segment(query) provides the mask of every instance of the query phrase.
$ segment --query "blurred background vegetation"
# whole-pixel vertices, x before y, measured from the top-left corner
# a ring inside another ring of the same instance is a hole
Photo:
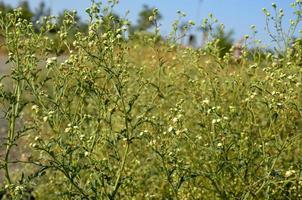
[[[151,36],[153,35],[153,28],[157,25],[148,18],[152,15],[154,8],[147,5],[143,5],[142,9],[138,14],[137,23],[129,25],[128,35],[128,39],[139,40],[140,37]],[[49,17],[52,13],[51,8],[47,7],[47,4],[42,0],[35,9],[31,9],[28,1],[21,1],[17,7],[22,8],[22,14],[21,18],[25,19],[33,23],[37,32],[39,29],[39,25],[36,21],[43,21],[43,17]],[[220,50],[219,55],[221,58],[228,52],[229,52],[234,43],[234,30],[225,31],[219,27],[215,27],[211,36],[211,40],[219,40],[216,45]],[[188,34],[188,41],[181,40],[181,44],[185,46],[196,47],[203,47],[206,42],[207,42],[210,29],[202,29],[202,44],[200,45],[197,44],[196,36],[196,32],[200,31],[199,29],[193,33]],[[115,27],[119,22],[121,17],[116,13],[110,13],[102,19],[104,19],[102,29],[110,29]],[[72,12],[69,10],[63,10],[56,18],[56,27],[50,32],[54,35],[59,31],[63,21],[64,17],[64,13]],[[84,33],[88,33],[88,22],[84,22],[77,13],[75,17],[77,22],[76,29]],[[15,8],[10,5],[0,1],[0,10],[3,14],[14,11],[12,10]],[[163,15],[158,11],[156,19],[157,23],[163,18]],[[178,27],[181,31],[189,23],[187,22],[183,22]],[[63,49],[55,53],[62,53],[64,49]]]

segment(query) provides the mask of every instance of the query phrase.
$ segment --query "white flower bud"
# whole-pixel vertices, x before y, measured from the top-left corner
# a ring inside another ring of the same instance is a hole
[[[285,177],[287,178],[291,176],[297,172],[294,170],[289,170],[285,172]]]

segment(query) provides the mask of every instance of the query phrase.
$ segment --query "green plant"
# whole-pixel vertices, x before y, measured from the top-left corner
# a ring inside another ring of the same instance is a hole
[[[142,11],[140,11],[139,16],[137,23],[137,25],[135,26],[130,27],[130,31],[132,34],[137,31],[146,31],[151,28],[155,26],[157,26],[157,24],[153,23],[159,21],[162,17],[162,15],[156,9],[152,8],[151,9],[148,5],[144,5]]]
[[[0,78],[0,111],[4,113],[8,129],[1,145],[5,150],[0,156],[0,198],[5,199],[223,199],[301,199],[302,181],[301,175],[302,93],[301,47],[300,40],[296,41],[294,49],[284,58],[279,58],[277,53],[244,48],[241,62],[233,63],[230,51],[221,56],[217,40],[208,43],[205,49],[184,48],[177,43],[195,23],[191,20],[178,35],[179,20],[173,24],[173,29],[167,40],[161,38],[157,20],[158,10],[154,9],[149,19],[155,26],[154,34],[127,40],[124,36],[130,25],[126,19],[113,17],[112,10],[118,1],[110,1],[108,5],[95,2],[86,11],[90,18],[87,32],[79,30],[75,12],[65,12],[59,29],[55,35],[50,34],[57,25],[53,17],[43,18],[37,31],[31,22],[20,17],[23,13],[18,9],[0,15],[0,28],[8,54],[9,71]],[[210,31],[217,19],[211,16],[205,23]]]

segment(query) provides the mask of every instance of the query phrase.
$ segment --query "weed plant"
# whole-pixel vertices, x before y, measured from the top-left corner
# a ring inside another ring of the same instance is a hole
[[[289,36],[281,26],[282,14],[273,3],[276,15],[273,19],[268,11],[264,10],[268,20],[276,23],[278,37],[270,34],[280,46],[279,52],[251,51],[245,45],[240,59],[234,60],[231,50],[222,57],[218,39],[210,41],[204,49],[195,49],[183,47],[177,43],[183,35],[178,34],[178,20],[174,24],[171,33],[167,39],[160,38],[157,20],[158,10],[154,10],[149,20],[156,25],[154,35],[141,35],[131,40],[125,37],[129,23],[126,19],[104,23],[103,17],[110,21],[111,12],[117,1],[112,1],[107,6],[96,2],[86,11],[90,18],[88,34],[76,30],[75,12],[66,12],[63,24],[55,37],[49,33],[57,26],[53,17],[44,18],[38,31],[34,30],[32,23],[20,18],[22,11],[18,9],[0,16],[0,27],[8,54],[9,73],[1,76],[0,94],[1,110],[5,115],[5,122],[8,128],[5,136],[1,138],[0,177],[0,199],[189,199],[302,199],[302,96],[301,39],[296,40],[290,47],[290,39],[301,19],[301,1],[295,1],[293,5],[297,19],[292,21]],[[203,25],[210,26],[217,21],[211,16]],[[187,31],[195,23],[191,21],[184,27]],[[62,49],[66,49],[62,56],[56,55]],[[252,41],[246,36],[246,44]]]

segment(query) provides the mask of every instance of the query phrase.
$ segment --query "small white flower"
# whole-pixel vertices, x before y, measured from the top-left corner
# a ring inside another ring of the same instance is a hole
[[[291,75],[287,77],[290,81],[291,80],[295,77]]]
[[[94,43],[95,42],[90,41],[88,44],[88,47],[93,47]]]
[[[32,108],[32,110],[34,110],[38,109],[38,106],[37,105],[33,105]]]
[[[74,47],[78,46],[78,41],[74,41],[73,44]]]
[[[20,192],[24,190],[24,187],[22,186],[16,186],[15,189],[16,192]]]
[[[69,127],[67,128],[66,128],[64,132],[66,133],[70,132],[71,128]]]
[[[67,33],[63,32],[59,34],[59,36],[62,40],[63,39],[67,37]]]
[[[175,118],[174,117],[172,121],[174,122],[172,123],[177,123],[178,122],[178,118],[176,117]]]
[[[151,140],[149,144],[151,145],[151,146],[156,144],[156,140]]]
[[[182,114],[178,114],[177,117],[179,119],[180,119],[184,116]]]
[[[92,29],[90,29],[88,33],[90,36],[93,35],[94,35],[94,30]]]
[[[46,68],[48,68],[56,63],[54,62],[57,62],[57,57],[50,57],[52,58],[48,58],[46,62]]]
[[[33,143],[29,145],[33,148],[37,148],[38,146],[38,144],[34,143]]]
[[[105,32],[102,36],[102,38],[107,38],[108,34],[106,33]]]
[[[125,31],[129,28],[128,27],[127,25],[123,25],[121,29],[124,31]]]
[[[46,122],[48,120],[48,116],[44,116],[46,117],[43,117],[43,121]]]
[[[229,106],[229,108],[231,112],[235,112],[236,111],[236,107],[232,106]]]
[[[224,145],[222,143],[218,143],[217,146],[218,147],[222,147]]]
[[[285,177],[287,178],[291,176],[297,172],[294,170],[289,170],[285,172]]]
[[[33,111],[38,112],[39,108],[37,105],[33,105],[32,108]]]
[[[174,129],[171,125],[168,130],[168,132],[172,132]]]
[[[210,102],[209,99],[206,98],[206,99],[201,102],[204,104],[209,105]]]
[[[220,122],[221,120],[219,117],[218,119],[214,119],[212,120],[212,124],[215,124]]]

